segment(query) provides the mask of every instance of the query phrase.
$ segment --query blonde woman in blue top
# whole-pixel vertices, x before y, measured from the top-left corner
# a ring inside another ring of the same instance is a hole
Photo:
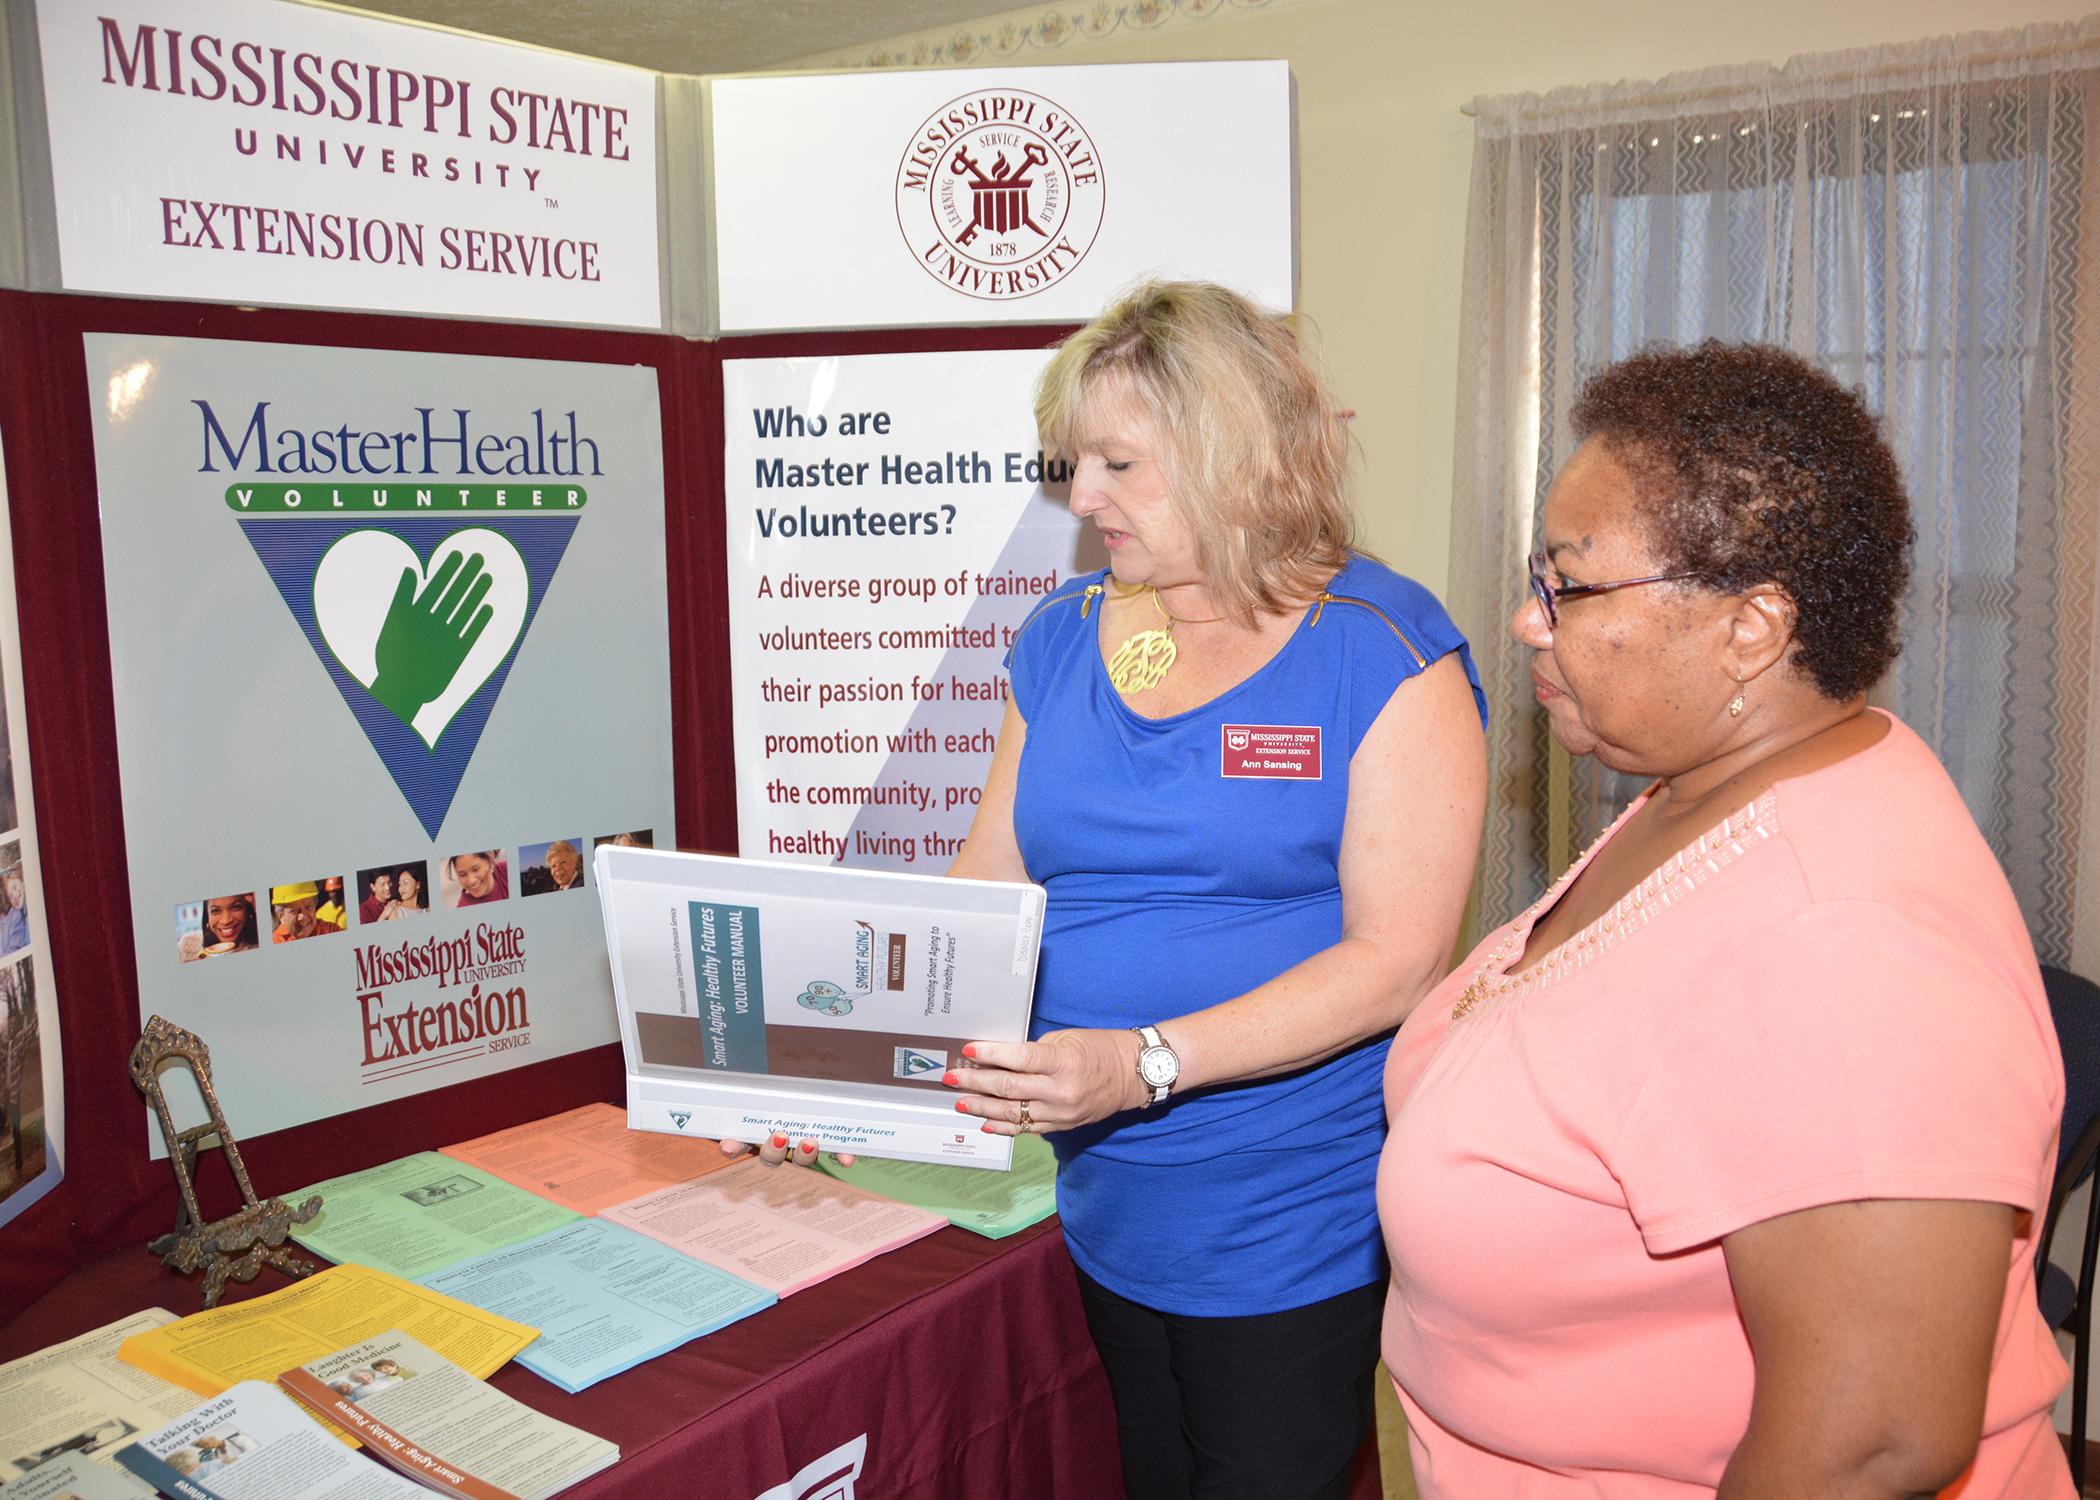
[[[1373,1191],[1383,1125],[1380,1079],[1388,1038],[1448,966],[1473,867],[1484,802],[1482,702],[1464,641],[1431,594],[1352,549],[1346,420],[1288,327],[1222,287],[1172,282],[1139,288],[1065,343],[1038,386],[1037,416],[1046,447],[1074,461],[1070,508],[1097,531],[1111,564],[1049,595],[1018,633],[1010,661],[1013,695],[979,811],[955,875],[1041,882],[1049,892],[1033,1042],[971,1044],[949,1082],[990,1131],[1047,1133],[1060,1157],[1059,1209],[1117,1408],[1131,1495],[1340,1495],[1370,1415],[1383,1270]]]

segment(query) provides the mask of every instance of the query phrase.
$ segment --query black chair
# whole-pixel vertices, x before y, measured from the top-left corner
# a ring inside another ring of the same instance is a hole
[[[2092,1174],[2100,1148],[2100,985],[2067,971],[2044,965],[2041,969],[2067,1075],[2061,1140],[2051,1194],[2036,1251],[2036,1280],[2043,1316],[2052,1329],[2069,1329],[2073,1339],[2073,1395],[2070,1461],[2075,1487],[2084,1494],[2088,1388],[2096,1258],[2100,1260],[2100,1185],[2089,1200],[2076,1281],[2047,1260],[2062,1208],[2079,1184]]]

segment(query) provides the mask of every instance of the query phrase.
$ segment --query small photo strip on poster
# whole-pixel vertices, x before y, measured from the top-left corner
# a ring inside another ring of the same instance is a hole
[[[654,848],[653,830],[644,829],[634,831],[613,833],[597,836],[592,841],[593,849],[608,844],[620,847]]]
[[[579,835],[503,849],[464,851],[437,862],[427,857],[402,859],[357,869],[351,881],[335,875],[280,882],[259,890],[187,899],[173,905],[173,922],[177,961],[184,963],[254,951],[262,947],[336,934],[351,926],[426,916],[438,906],[451,911],[510,899],[514,851],[521,897],[587,888],[588,850],[605,844],[653,848],[653,830],[643,829],[585,838]],[[0,957],[27,945],[28,923],[18,841],[0,842]]]
[[[0,1027],[34,1026],[36,1022],[35,989],[35,958],[22,957],[0,965]],[[4,1060],[5,1052],[0,1050],[0,1060]],[[0,1032],[0,1042],[5,1040],[5,1034]]]
[[[28,946],[30,939],[28,902],[20,839],[14,838],[0,844],[0,957],[20,952]]]
[[[502,849],[458,852],[444,859],[440,876],[441,904],[448,909],[458,909],[508,900],[511,894],[510,853]]]
[[[0,693],[0,837],[12,836],[18,833],[20,825],[19,805],[17,799],[11,741],[8,728],[4,693]]]
[[[44,1108],[45,1058],[37,998],[36,956],[27,952],[0,961],[0,1203],[42,1176],[48,1164]]]
[[[580,847],[583,841],[580,835],[520,846],[519,853],[521,895],[527,897],[585,888],[585,861]]]
[[[431,907],[430,885],[427,858],[398,861],[358,870],[355,883],[357,924],[361,926],[386,921],[427,915]]]
[[[256,950],[260,946],[264,929],[258,913],[257,896],[252,892],[212,896],[178,903],[174,909],[177,959],[184,963]]]
[[[270,887],[271,929],[270,943],[277,944],[312,939],[341,933],[347,924],[343,877],[337,875],[287,881]]]

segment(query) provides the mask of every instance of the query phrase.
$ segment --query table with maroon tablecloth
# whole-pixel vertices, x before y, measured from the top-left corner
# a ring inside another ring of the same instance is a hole
[[[865,1434],[863,1464],[853,1488],[819,1491],[871,1500],[924,1496],[963,1500],[1110,1500],[1122,1494],[1113,1414],[1104,1376],[1086,1332],[1070,1261],[1055,1219],[999,1242],[951,1228],[879,1258],[573,1396],[512,1363],[491,1381],[515,1399],[618,1444],[621,1463],[565,1493],[579,1500],[637,1496],[689,1500],[751,1500]],[[183,1314],[198,1307],[197,1282],[174,1277],[141,1247],[92,1260],[0,1328],[1,1363],[155,1304]],[[266,1271],[252,1286],[228,1285],[228,1303],[284,1286],[284,1279]],[[1366,1456],[1355,1493],[1377,1496],[1375,1456]]]
[[[858,1497],[1107,1497],[1121,1494],[1113,1415],[1104,1378],[1085,1329],[1069,1259],[1055,1220],[997,1242],[951,1228],[859,1267],[573,1396],[513,1363],[493,1376],[493,1385],[532,1407],[617,1443],[622,1462],[566,1493],[578,1500],[631,1496],[748,1500],[788,1480],[810,1462],[866,1434]],[[0,1329],[0,1361],[15,1358],[151,1305],[183,1314],[198,1307],[197,1283],[174,1277],[140,1247],[91,1261]],[[267,1271],[251,1287],[229,1286],[228,1303],[287,1284]]]

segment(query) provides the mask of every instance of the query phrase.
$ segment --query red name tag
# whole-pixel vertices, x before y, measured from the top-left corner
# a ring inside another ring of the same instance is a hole
[[[1228,778],[1296,779],[1315,780],[1322,779],[1320,726],[1239,725],[1228,724],[1221,726],[1221,776]]]

